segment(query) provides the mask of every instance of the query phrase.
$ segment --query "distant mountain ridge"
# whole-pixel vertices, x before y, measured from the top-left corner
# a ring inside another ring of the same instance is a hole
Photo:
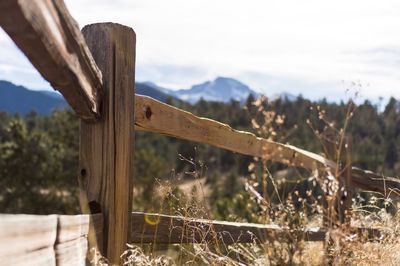
[[[192,104],[197,103],[201,98],[207,101],[228,102],[232,100],[245,102],[249,95],[258,96],[259,94],[246,85],[241,82],[231,78],[219,77],[214,80],[195,85],[188,89],[173,90],[161,87],[151,82],[135,83],[135,93],[148,96],[163,102],[171,103],[175,105],[179,105],[185,102]],[[4,111],[24,115],[32,111],[42,114],[47,114],[56,109],[70,108],[61,94],[56,91],[38,91],[30,90],[22,86],[19,86],[7,81],[0,80],[0,111]],[[288,93],[273,94],[270,99],[278,99],[294,101],[297,97]]]
[[[153,85],[150,83],[136,83],[135,86],[135,93],[138,94],[148,96],[165,103],[169,100],[173,101],[175,103],[181,102],[181,100],[176,97],[165,92],[157,88],[155,84]]]
[[[40,90],[42,91],[31,90],[23,86],[16,85],[8,81],[0,80],[0,111],[4,111],[12,113],[18,113],[22,115],[25,115],[33,111],[41,115],[45,115],[50,113],[54,110],[59,109],[69,108],[68,104],[60,93],[56,91],[52,91]],[[136,83],[135,85],[136,93],[148,96],[163,102],[170,100],[174,103],[180,103],[181,101],[173,96],[166,94],[143,83]]]
[[[13,113],[20,113],[21,115],[25,115],[30,112],[34,111],[39,114],[48,114],[52,111],[56,109],[60,109],[67,108],[68,105],[61,95],[55,92],[47,91],[37,91],[29,90],[22,86],[18,86],[8,81],[0,80],[0,111],[5,111]]]

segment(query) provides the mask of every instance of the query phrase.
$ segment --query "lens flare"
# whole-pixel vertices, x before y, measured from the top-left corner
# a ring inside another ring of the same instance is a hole
[[[151,215],[145,214],[144,217],[145,222],[148,224],[153,225],[157,225],[160,221],[160,217],[155,215]]]

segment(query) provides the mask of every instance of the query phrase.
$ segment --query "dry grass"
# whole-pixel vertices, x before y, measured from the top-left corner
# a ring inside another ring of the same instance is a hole
[[[263,245],[255,244],[243,244],[237,243],[227,246],[222,243],[205,242],[193,244],[180,244],[167,246],[147,245],[136,246],[129,245],[127,251],[122,255],[125,265],[326,265],[329,258],[332,265],[400,265],[400,255],[397,251],[400,247],[400,223],[397,214],[393,217],[385,212],[383,208],[376,212],[367,212],[354,205],[354,210],[351,214],[352,220],[350,225],[378,228],[383,232],[382,236],[374,239],[369,239],[367,235],[355,233],[349,230],[347,225],[342,227],[332,228],[329,233],[332,240],[332,245],[322,242],[309,242],[291,237],[286,238],[278,238]],[[189,198],[181,199],[182,206],[176,207],[176,210],[187,216],[203,216],[206,212],[200,202],[192,203]],[[304,223],[296,226],[313,226],[321,224],[321,216],[313,216],[312,218],[304,219]],[[282,216],[290,217],[290,208],[286,207],[271,216],[271,222],[280,222],[273,219],[274,215],[282,220]],[[99,259],[95,265],[107,265],[105,259]],[[376,203],[373,198],[369,205]],[[287,217],[285,223],[290,224]],[[261,204],[255,200],[254,204]],[[199,232],[204,229],[198,228]]]

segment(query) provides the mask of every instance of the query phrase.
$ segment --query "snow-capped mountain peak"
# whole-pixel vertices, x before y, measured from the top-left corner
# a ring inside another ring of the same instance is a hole
[[[229,102],[230,100],[243,101],[247,99],[250,94],[257,95],[259,94],[257,93],[241,82],[231,78],[219,77],[214,80],[206,82],[192,86],[190,89],[183,89],[172,92],[174,96],[183,100],[191,103],[195,103],[202,98],[208,101]]]

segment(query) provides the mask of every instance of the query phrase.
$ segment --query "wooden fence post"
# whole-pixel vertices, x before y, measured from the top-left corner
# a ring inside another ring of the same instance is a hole
[[[332,228],[336,221],[336,216],[334,208],[334,196],[336,192],[337,182],[335,175],[334,169],[331,169],[330,172],[327,172],[323,183],[323,192],[324,190],[323,203],[324,207],[323,212],[323,226],[327,228]],[[323,133],[323,146],[326,158],[331,159],[336,165],[337,151],[337,139],[338,137],[336,131],[328,130]]]
[[[103,255],[106,255],[111,265],[120,264],[120,256],[126,248],[126,244],[129,238],[130,230],[130,221],[132,206],[132,189],[134,145],[134,86],[135,64],[135,45],[136,39],[134,31],[128,27],[112,23],[101,23],[85,26],[82,31],[83,34],[96,62],[103,74],[104,96],[101,102],[101,120],[96,123],[89,123],[81,120],[80,127],[80,170],[79,181],[81,190],[80,197],[81,208],[84,213],[102,212],[104,216]]]
[[[324,147],[326,155],[328,158],[338,163],[335,173],[332,173],[337,183],[337,190],[333,191],[326,190],[326,192],[331,192],[324,196],[330,199],[331,203],[326,203],[326,207],[333,209],[330,210],[325,210],[327,222],[326,226],[330,225],[343,223],[346,222],[346,213],[351,209],[352,201],[352,190],[351,186],[352,180],[352,162],[351,151],[352,149],[351,136],[347,135],[342,138],[337,132],[331,131],[324,132]]]
[[[333,130],[328,130],[324,132],[323,138],[323,142],[326,156],[337,164],[336,167],[335,172],[330,173],[331,176],[325,181],[324,210],[323,223],[326,228],[331,229],[345,223],[350,222],[350,217],[348,213],[351,208],[352,202],[352,190],[351,186],[352,178],[351,135],[342,136]],[[328,265],[333,265],[340,264],[340,258],[331,255],[331,251],[334,247],[334,243],[333,239],[329,237],[325,243],[325,263]]]
[[[342,223],[350,222],[350,217],[347,213],[351,210],[352,204],[353,190],[351,186],[352,178],[352,141],[350,135],[346,135],[343,140],[340,157],[341,166],[340,169],[339,182],[339,186],[336,197],[336,205],[338,214],[338,218],[341,224]]]

